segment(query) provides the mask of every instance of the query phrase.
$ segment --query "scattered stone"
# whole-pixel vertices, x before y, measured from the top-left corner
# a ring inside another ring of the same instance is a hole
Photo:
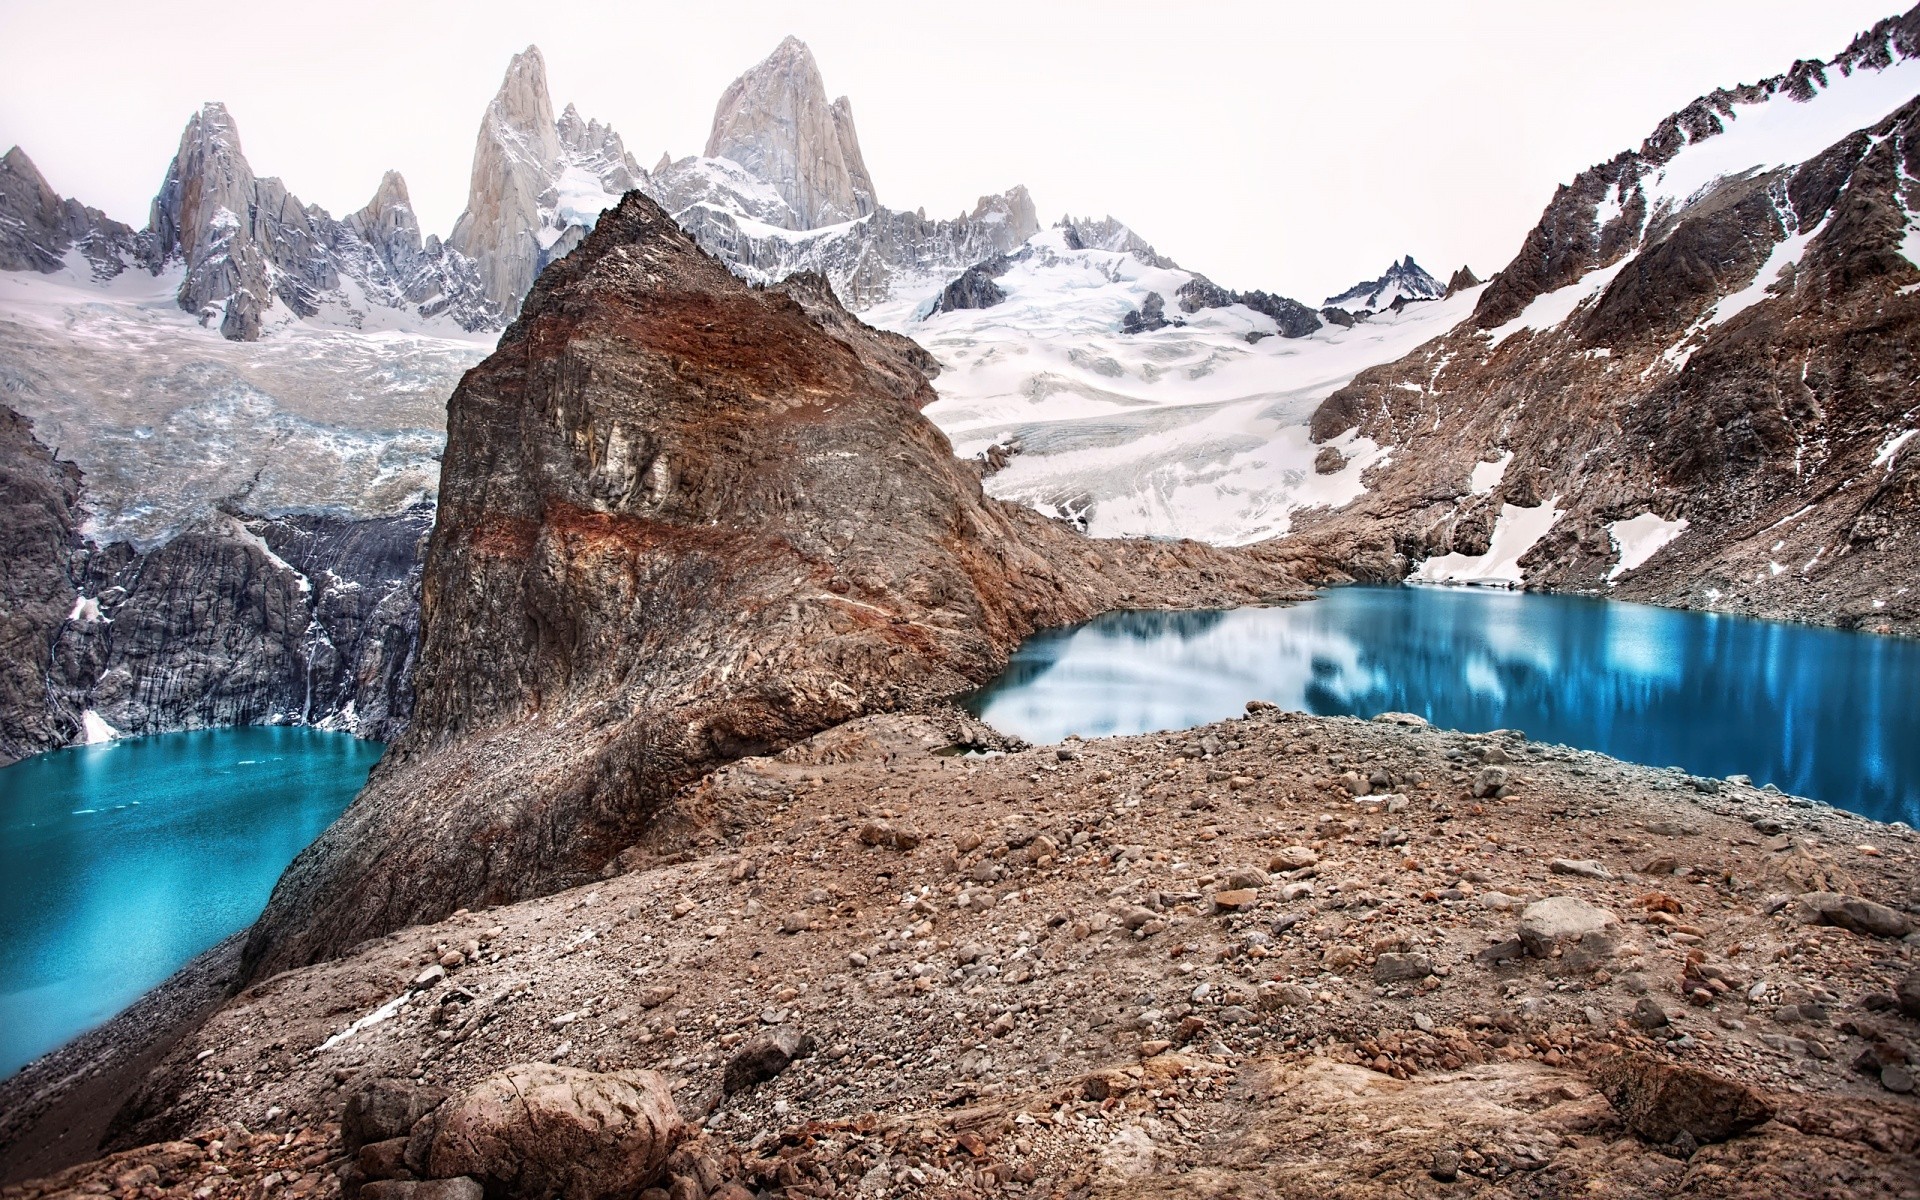
[[[1701,1068],[1671,1063],[1645,1053],[1623,1051],[1595,1056],[1588,1068],[1595,1083],[1631,1131],[1649,1142],[1665,1146],[1684,1134],[1703,1144],[1725,1140],[1773,1118],[1774,1106],[1757,1090]]]
[[[1509,793],[1509,772],[1505,766],[1490,765],[1482,768],[1476,775],[1471,787],[1471,795],[1477,799],[1500,798]]]
[[[1533,903],[1523,911],[1517,935],[1529,954],[1536,958],[1548,958],[1564,944],[1584,941],[1590,935],[1609,935],[1619,922],[1613,913],[1572,896],[1555,896]]]
[[[1795,918],[1803,923],[1829,925],[1862,934],[1891,939],[1904,937],[1914,931],[1914,923],[1907,915],[1889,907],[1864,898],[1833,892],[1808,892],[1797,896],[1795,902]]]
[[[423,1180],[374,1180],[362,1186],[358,1194],[360,1200],[483,1200],[484,1190],[476,1180],[465,1175],[443,1179]]]
[[[1909,1017],[1920,1020],[1920,969],[1908,973],[1902,980],[1897,989],[1896,997],[1900,1010]]]
[[[813,1038],[790,1026],[783,1025],[768,1030],[749,1041],[727,1064],[723,1078],[723,1091],[730,1096],[781,1074],[794,1060],[807,1056],[813,1050]]]
[[[1243,911],[1254,906],[1259,898],[1257,890],[1250,888],[1235,888],[1215,892],[1211,898],[1214,909],[1218,913]]]
[[[1372,719],[1376,722],[1413,728],[1429,728],[1429,721],[1415,714],[1389,711],[1378,714]]]
[[[1427,955],[1419,953],[1389,953],[1381,953],[1376,960],[1373,970],[1373,977],[1376,983],[1391,983],[1425,978],[1433,973],[1433,967]]]
[[[1429,1173],[1437,1182],[1450,1183],[1457,1181],[1461,1165],[1461,1156],[1458,1151],[1451,1149],[1443,1149],[1434,1154]]]
[[[1227,889],[1259,889],[1270,885],[1271,881],[1268,872],[1252,866],[1245,866],[1233,870],[1226,876],[1225,885]]]
[[[1556,874],[1563,874],[1599,880],[1610,880],[1615,877],[1596,860],[1575,860],[1563,858],[1555,858],[1549,862],[1549,871]]]
[[[888,848],[903,851],[913,850],[922,840],[922,835],[914,830],[898,827],[883,821],[869,821],[862,825],[855,836],[864,845]]]
[[[1668,1027],[1670,1018],[1662,1006],[1651,996],[1642,996],[1636,1003],[1632,1011],[1632,1022],[1641,1028],[1649,1031]]]
[[[1268,866],[1268,871],[1286,871],[1297,870],[1313,866],[1318,862],[1319,855],[1313,850],[1304,846],[1295,845],[1286,847],[1273,855]]]
[[[1886,1090],[1899,1094],[1908,1094],[1914,1091],[1915,1083],[1912,1073],[1906,1066],[1898,1064],[1888,1064],[1881,1069],[1879,1076],[1881,1084]]]
[[[439,1114],[427,1158],[428,1174],[441,1179],[465,1175],[479,1181],[489,1196],[518,1200],[623,1200],[659,1180],[668,1157],[685,1132],[665,1080],[649,1070],[601,1074],[549,1064],[522,1064],[491,1075],[448,1103]]]

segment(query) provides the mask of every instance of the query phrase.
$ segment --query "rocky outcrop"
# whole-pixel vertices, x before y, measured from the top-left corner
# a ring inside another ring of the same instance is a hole
[[[748,287],[706,254],[652,201],[631,193],[572,254],[544,273],[495,354],[466,377],[452,399],[440,508],[426,566],[416,720],[350,810],[288,869],[249,941],[248,968],[255,975],[333,955],[370,935],[460,908],[531,895],[592,875],[647,830],[672,790],[731,758],[777,749],[858,714],[913,705],[985,682],[1025,633],[1121,604],[1229,603],[1298,594],[1285,571],[1191,543],[1090,542],[1030,511],[983,498],[977,473],[916,410],[934,396],[924,377],[900,372],[901,348],[851,321],[823,322],[786,291]]]
[[[1920,49],[1920,8],[1861,37],[1832,64],[1812,63],[1750,88],[1711,94],[1668,121],[1641,148],[1587,171],[1557,194],[1516,259],[1482,291],[1471,319],[1403,361],[1363,373],[1324,403],[1312,419],[1316,440],[1353,429],[1394,451],[1368,478],[1369,493],[1344,511],[1297,524],[1299,543],[1322,551],[1334,575],[1395,579],[1460,547],[1455,531],[1511,525],[1519,511],[1552,505],[1543,536],[1514,552],[1526,585],[1890,631],[1920,629],[1920,600],[1907,584],[1920,567],[1920,490],[1909,375],[1920,345],[1920,269],[1906,252],[1915,204],[1909,181],[1920,162],[1920,101],[1849,130],[1874,72],[1905,69]],[[1767,143],[1717,141],[1731,130],[1777,128],[1789,116],[1799,129],[1832,129],[1833,143],[1799,161],[1774,166]]]
[[[1006,299],[1006,294],[994,280],[1006,270],[1007,260],[1003,255],[970,267],[944,288],[934,303],[933,311],[937,313],[969,309],[984,309],[998,304]]]
[[[1135,334],[1167,328],[1172,324],[1165,316],[1165,298],[1159,293],[1149,293],[1139,307],[1124,314],[1120,324],[1120,331],[1125,334]]]
[[[0,270],[51,273],[64,267],[69,252],[78,249],[99,275],[110,277],[124,269],[128,261],[150,256],[150,245],[130,228],[75,200],[58,197],[20,146],[14,146],[0,160]]]
[[[0,407],[0,765],[71,741],[79,728],[46,702],[55,676],[53,651],[56,633],[75,606],[77,591],[71,579],[71,564],[78,547],[80,473],[72,464],[59,462],[33,435],[30,423],[10,408]]]
[[[1483,281],[1476,276],[1469,266],[1463,265],[1455,271],[1449,279],[1443,298],[1448,298],[1460,292],[1479,286]]]
[[[1241,293],[1231,292],[1203,276],[1195,275],[1192,280],[1180,287],[1176,293],[1178,305],[1183,312],[1190,313],[1237,304],[1243,305],[1272,319],[1280,336],[1287,338],[1305,337],[1322,327],[1322,322],[1313,310],[1292,299],[1257,290]]]
[[[1291,338],[1305,337],[1322,327],[1322,322],[1313,310],[1298,302],[1285,297],[1257,291],[1238,294],[1237,301],[1267,316],[1274,321],[1282,337]]]
[[[808,46],[789,36],[764,60],[735,80],[719,98],[704,157],[728,159],[774,187],[790,207],[792,229],[811,229],[856,219],[873,213],[878,205],[873,183],[861,156],[848,98],[827,102],[824,84]]]

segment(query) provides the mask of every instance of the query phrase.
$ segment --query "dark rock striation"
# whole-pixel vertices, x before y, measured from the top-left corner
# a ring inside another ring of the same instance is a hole
[[[508,901],[589,878],[638,839],[673,790],[729,759],[775,750],[861,714],[911,706],[985,682],[1026,633],[1113,607],[1243,603],[1302,594],[1284,569],[1196,544],[1090,541],[1025,509],[984,498],[977,472],[917,410],[934,396],[923,376],[901,374],[902,350],[851,320],[823,321],[787,290],[750,288],[707,255],[652,200],[630,193],[573,253],[543,274],[495,354],[465,378],[452,399],[439,512],[426,563],[416,718],[353,807],[288,869],[248,942],[247,965],[254,976],[337,954],[369,936],[468,906]]]
[[[78,725],[64,718],[47,702],[54,678],[54,635],[73,608],[77,593],[71,578],[71,563],[78,546],[80,472],[71,464],[57,461],[51,451],[34,437],[29,422],[11,409],[0,406],[0,765],[72,740]]]
[[[419,577],[430,511],[365,521],[307,514],[271,519],[224,514],[148,550],[122,542],[99,547],[83,537],[82,476],[35,439],[24,417],[0,406],[0,602],[5,664],[0,670],[0,763],[63,746],[85,737],[87,713],[123,735],[270,722],[312,724],[388,739],[403,730],[411,709],[410,668],[417,641]]]

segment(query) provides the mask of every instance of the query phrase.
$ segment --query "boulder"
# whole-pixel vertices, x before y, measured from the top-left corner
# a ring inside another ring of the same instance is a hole
[[[364,1146],[406,1137],[418,1120],[441,1104],[449,1094],[446,1089],[422,1085],[409,1080],[393,1078],[372,1078],[356,1082],[347,1096],[341,1115],[341,1134],[344,1147],[348,1154],[356,1156]]]
[[[1834,926],[1857,933],[1886,938],[1901,938],[1914,931],[1914,922],[1906,914],[1879,903],[1855,896],[1831,892],[1808,892],[1798,896],[1794,903],[1794,917],[1802,923]]]
[[[1684,1134],[1699,1143],[1723,1141],[1773,1118],[1774,1106],[1757,1090],[1702,1068],[1676,1064],[1639,1052],[1618,1052],[1597,1057],[1589,1065],[1589,1074],[1630,1131],[1652,1143],[1669,1144]]]
[[[686,1132],[665,1081],[656,1073],[636,1070],[602,1074],[557,1065],[536,1063],[515,1065],[485,1079],[451,1101],[439,1114],[427,1161],[427,1173],[439,1180],[468,1175],[480,1182],[490,1200],[611,1200],[632,1195],[659,1180],[668,1157]]]
[[[1556,896],[1537,901],[1523,910],[1517,934],[1528,954],[1536,958],[1550,958],[1556,950],[1571,944],[1582,943],[1590,937],[1610,938],[1619,921],[1613,913],[1571,896]]]
[[[789,1026],[779,1026],[768,1031],[748,1042],[727,1064],[723,1078],[723,1090],[729,1095],[745,1090],[774,1077],[786,1069],[793,1060],[804,1057],[813,1050],[813,1038]]]
[[[1425,978],[1433,973],[1431,962],[1426,954],[1414,953],[1382,953],[1377,957],[1373,970],[1373,977],[1376,983],[1401,982]]]
[[[376,1180],[363,1185],[358,1192],[359,1200],[484,1200],[484,1190],[478,1182],[465,1175],[450,1178],[431,1180]]]
[[[1900,1010],[1909,1017],[1920,1020],[1920,969],[1908,973],[1901,982],[1896,993]]]

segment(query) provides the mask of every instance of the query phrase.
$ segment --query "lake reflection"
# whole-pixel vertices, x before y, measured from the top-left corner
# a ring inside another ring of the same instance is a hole
[[[1176,613],[1116,612],[1076,628],[1039,634],[1020,647],[1006,674],[972,699],[971,708],[994,726],[1035,742],[1189,727],[1238,714],[1252,697],[1314,714],[1370,717],[1387,710],[1417,713],[1438,726],[1462,730],[1521,729],[1531,738],[1600,751],[1625,760],[1716,776],[1738,773],[1883,820],[1920,821],[1920,642],[1615,602],[1532,594],[1407,587],[1330,590],[1318,600],[1288,608]]]

